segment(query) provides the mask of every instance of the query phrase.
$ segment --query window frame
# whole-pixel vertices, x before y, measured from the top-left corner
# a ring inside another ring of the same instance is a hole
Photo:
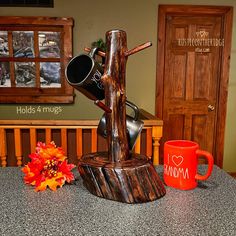
[[[0,87],[0,103],[74,103],[74,89],[67,82],[65,78],[65,68],[72,56],[72,34],[73,20],[72,18],[52,17],[32,17],[0,16],[0,31],[6,31],[8,36],[9,56],[0,56],[0,63],[5,62],[9,62],[9,70],[11,86],[9,87]],[[12,33],[16,31],[32,31],[33,33],[35,56],[30,58],[26,57],[15,57],[13,53],[13,46]],[[59,48],[60,50],[60,56],[55,58],[51,57],[48,58],[40,57],[38,36],[40,31],[51,32],[59,32],[60,38]],[[40,86],[40,62],[55,62],[60,63],[60,87],[44,87]],[[16,74],[15,69],[15,63],[19,62],[34,62],[35,66],[35,87],[17,87],[15,81]]]

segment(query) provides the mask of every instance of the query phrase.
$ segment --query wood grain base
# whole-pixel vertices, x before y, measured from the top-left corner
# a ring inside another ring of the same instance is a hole
[[[78,167],[79,172],[83,180],[85,187],[94,195],[108,199],[128,203],[141,203],[155,200],[164,196],[166,192],[163,184],[151,162],[148,160],[146,156],[138,154],[131,154],[129,160],[118,162],[109,162],[107,152],[98,152],[84,155],[79,162]]]

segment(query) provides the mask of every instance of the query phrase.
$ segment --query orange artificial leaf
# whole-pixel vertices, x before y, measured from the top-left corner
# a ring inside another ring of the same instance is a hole
[[[42,191],[46,189],[48,185],[48,187],[52,190],[55,191],[57,190],[57,187],[62,187],[64,185],[65,181],[60,181],[60,178],[56,177],[58,178],[48,178],[44,181],[40,183],[40,185],[36,187],[35,191]],[[63,176],[62,173],[61,176]],[[63,177],[62,178],[63,180]]]
[[[75,165],[67,163],[67,158],[64,154],[62,148],[56,146],[54,142],[47,144],[41,142],[37,142],[36,152],[29,155],[31,160],[22,170],[25,175],[24,178],[24,182],[27,184],[35,185],[37,191],[44,191],[48,186],[51,190],[56,191],[58,187],[62,187],[66,182],[70,182],[74,180],[74,176],[71,171],[75,166]]]

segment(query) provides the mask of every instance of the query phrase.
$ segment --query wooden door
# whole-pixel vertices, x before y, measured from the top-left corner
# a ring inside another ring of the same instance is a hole
[[[215,163],[222,167],[223,151],[223,138],[217,135],[224,136],[224,129],[226,102],[225,104],[227,87],[221,88],[222,85],[227,85],[228,77],[228,72],[223,66],[229,59],[229,45],[231,37],[231,28],[226,36],[224,15],[232,9],[224,9],[220,15],[218,9],[222,10],[222,7],[213,9],[208,7],[183,6],[170,8],[170,6],[160,6],[159,17],[159,44],[161,39],[162,41],[158,49],[158,68],[162,70],[157,73],[157,91],[156,110],[157,116],[162,117],[164,122],[162,143],[161,151],[164,141],[174,139],[184,139],[193,140],[199,143],[201,149],[211,152],[215,158]],[[231,27],[230,23],[227,27]]]

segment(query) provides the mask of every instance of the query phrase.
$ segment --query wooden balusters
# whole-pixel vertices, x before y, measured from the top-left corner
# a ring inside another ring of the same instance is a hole
[[[76,131],[76,142],[77,146],[76,147],[77,159],[79,160],[81,157],[83,153],[83,147],[82,132],[82,128],[77,128]]]
[[[146,153],[147,157],[151,159],[152,155],[152,147],[153,149],[152,140],[152,128],[145,128],[146,132]],[[141,152],[141,135],[137,138],[134,150],[134,152],[140,154]]]
[[[7,154],[6,138],[6,133],[4,128],[0,128],[0,151],[1,165],[2,167],[6,167],[7,165],[7,160],[6,162],[7,156],[6,158]]]
[[[97,152],[97,129],[96,128],[92,128],[91,131],[91,152]]]
[[[6,121],[2,120],[0,123],[0,166],[5,167],[5,166],[14,165],[15,161],[17,166],[22,166],[24,157],[27,160],[28,155],[35,152],[35,148],[38,140],[38,130],[44,130],[45,143],[50,143],[55,138],[55,140],[60,142],[56,144],[61,146],[68,156],[73,151],[69,152],[68,148],[72,148],[68,144],[68,136],[69,130],[75,130],[75,140],[73,141],[76,145],[75,154],[78,160],[80,159],[82,155],[86,154],[83,148],[83,141],[88,142],[89,147],[91,144],[91,149],[85,151],[93,152],[97,152],[101,147],[98,148],[98,138],[96,130],[98,121],[58,121],[40,121],[34,120],[20,121]],[[162,122],[159,123],[153,118],[144,120],[144,132],[146,132],[145,145],[142,139],[144,133],[138,139],[134,148],[133,152],[139,153],[144,151],[144,146],[146,156],[151,157],[153,156],[154,165],[159,164],[159,141],[162,135]],[[91,137],[83,136],[83,130],[91,130]],[[55,137],[54,136],[53,129],[60,130],[60,134],[55,133]],[[70,161],[75,157],[68,157]],[[106,146],[102,146],[102,149],[105,150]],[[22,132],[27,135],[22,136]]]
[[[68,151],[67,150],[67,129],[65,128],[61,128],[61,146],[66,156],[67,156]]]
[[[45,128],[45,139],[46,143],[50,143],[52,141],[51,134],[51,128]]]
[[[159,147],[160,145],[159,140],[161,139],[163,130],[162,127],[163,126],[156,126],[152,128],[152,132],[153,146],[153,165],[159,165]]]
[[[30,128],[30,147],[31,153],[34,153],[35,151],[37,139],[36,134],[36,129],[34,128]]]
[[[21,134],[21,130],[20,128],[16,128],[14,129],[14,133],[15,149],[15,154],[17,161],[17,166],[21,166],[22,164],[22,147]]]
[[[136,141],[134,149],[135,153],[136,153],[140,154],[141,150],[141,139],[140,134]]]
[[[152,141],[152,128],[147,128],[146,131],[146,155],[149,156],[147,157],[151,159],[152,155],[153,151],[152,153],[152,146],[153,148]]]

